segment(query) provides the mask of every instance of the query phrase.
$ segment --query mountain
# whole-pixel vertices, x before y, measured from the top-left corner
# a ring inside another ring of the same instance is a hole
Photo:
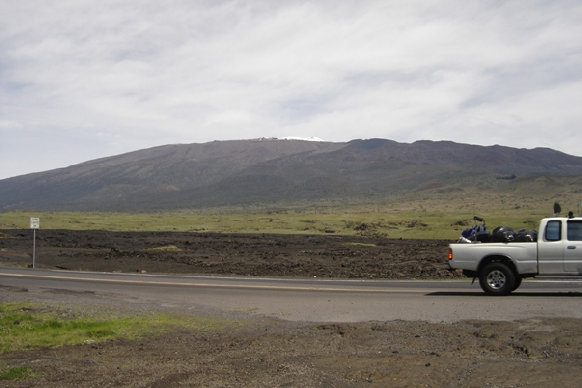
[[[167,145],[95,160],[64,168],[0,180],[0,210],[71,210],[142,211],[240,205],[286,204],[309,201],[377,198],[427,189],[467,184],[475,185],[496,184],[500,180],[511,180],[517,177],[543,175],[582,175],[582,159],[546,148],[521,149],[499,146],[486,147],[443,141],[418,141],[410,144],[381,139],[355,140],[345,143],[317,142],[297,140],[257,139],[234,141],[218,141],[201,144]]]

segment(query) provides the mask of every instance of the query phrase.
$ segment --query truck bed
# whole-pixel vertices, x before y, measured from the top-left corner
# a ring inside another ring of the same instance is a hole
[[[454,252],[454,257],[448,264],[453,268],[460,268],[471,271],[477,271],[480,262],[483,257],[490,257],[494,256],[505,257],[512,259],[518,269],[519,273],[537,273],[537,244],[534,242],[518,242],[500,243],[494,242],[492,243],[462,243],[450,244]]]

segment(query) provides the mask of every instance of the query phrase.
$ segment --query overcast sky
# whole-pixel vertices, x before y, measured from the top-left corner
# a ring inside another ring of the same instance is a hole
[[[582,1],[390,0],[371,1],[179,0],[172,1],[82,0],[1,0],[0,5],[0,179],[36,171],[42,171],[158,145],[267,137],[315,137],[330,141],[380,137],[405,142],[427,139],[486,145],[498,144],[521,148],[549,147],[582,157]]]

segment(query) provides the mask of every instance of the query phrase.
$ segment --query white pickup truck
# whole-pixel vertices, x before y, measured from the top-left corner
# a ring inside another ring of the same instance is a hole
[[[479,278],[480,285],[484,292],[490,295],[507,295],[519,287],[523,278],[539,276],[582,276],[582,218],[545,218],[540,221],[537,240],[533,242],[475,243],[455,243],[449,245],[448,258],[448,265],[451,270],[461,269],[464,275],[474,279]]]

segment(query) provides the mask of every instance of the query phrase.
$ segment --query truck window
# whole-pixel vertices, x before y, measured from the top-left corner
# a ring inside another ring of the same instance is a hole
[[[567,224],[567,239],[570,241],[582,241],[582,222],[580,221],[568,221]]]
[[[561,238],[561,221],[557,220],[553,221],[548,221],[545,232],[545,240],[548,241],[559,241]]]

